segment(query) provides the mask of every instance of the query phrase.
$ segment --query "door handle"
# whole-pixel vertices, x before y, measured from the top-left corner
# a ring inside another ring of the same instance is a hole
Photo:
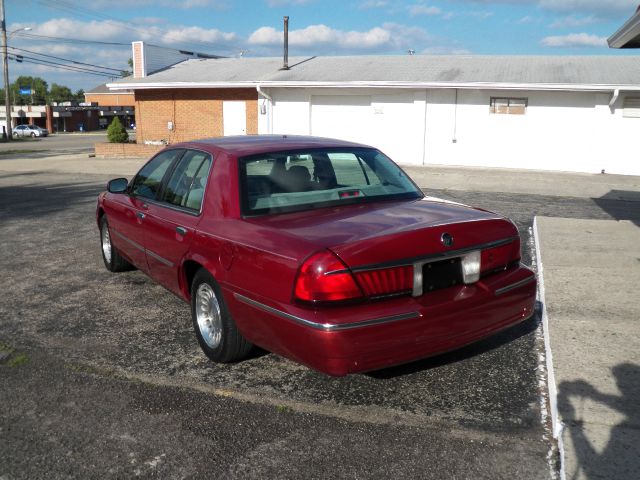
[[[136,212],[136,216],[141,219],[144,219],[145,218],[145,214],[142,212]]]
[[[176,231],[179,235],[184,236],[187,232],[188,231],[185,227],[179,226],[177,228],[176,226]]]

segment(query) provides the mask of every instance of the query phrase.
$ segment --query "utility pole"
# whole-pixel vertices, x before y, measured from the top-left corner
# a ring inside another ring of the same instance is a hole
[[[2,54],[3,60],[4,82],[5,104],[6,132],[6,137],[8,141],[12,140],[12,131],[11,112],[9,86],[8,63],[7,40],[7,36],[5,15],[4,0],[0,0],[0,26],[2,38]]]

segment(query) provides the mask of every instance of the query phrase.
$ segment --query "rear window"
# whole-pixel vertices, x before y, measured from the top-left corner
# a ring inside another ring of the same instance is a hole
[[[319,149],[270,153],[241,158],[239,163],[243,215],[256,215],[305,210],[347,203],[359,203],[377,200],[412,199],[422,198],[422,193],[406,174],[387,157],[376,149],[356,148],[347,149]]]

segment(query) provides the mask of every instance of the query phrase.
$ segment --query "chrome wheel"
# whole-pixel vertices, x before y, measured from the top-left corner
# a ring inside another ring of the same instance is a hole
[[[220,345],[222,338],[222,321],[220,305],[212,287],[208,283],[203,283],[198,286],[195,301],[195,310],[198,327],[201,337],[209,348],[214,349]]]
[[[112,255],[112,250],[108,228],[105,221],[102,227],[101,232],[101,236],[102,250],[106,263],[111,263]]]

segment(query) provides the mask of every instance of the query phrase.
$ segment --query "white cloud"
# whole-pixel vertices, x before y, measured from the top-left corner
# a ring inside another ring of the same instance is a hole
[[[592,15],[581,17],[571,15],[564,18],[555,21],[549,26],[552,28],[572,28],[584,26],[596,23],[598,22],[598,19]]]
[[[289,31],[289,46],[294,47],[315,47],[328,46],[341,49],[366,49],[379,47],[390,41],[390,32],[380,27],[375,27],[367,31],[360,32],[356,31],[346,31],[334,29],[322,24],[309,26],[303,29]],[[272,27],[261,27],[249,36],[249,44],[269,46],[282,44],[283,39],[283,32],[277,30]]]
[[[631,16],[637,7],[638,0],[608,0],[604,1],[600,0],[539,0],[539,6],[546,9],[550,10],[570,12],[575,14],[590,13],[594,13],[607,16],[628,13],[628,16]]]
[[[525,16],[516,21],[517,24],[530,24],[535,22],[537,20],[532,16],[529,15]]]
[[[485,4],[498,4],[527,5],[536,6],[548,11],[567,12],[576,15],[585,15],[594,14],[601,17],[631,16],[634,12],[638,4],[638,0],[537,0],[457,0],[464,3]]]
[[[305,5],[310,3],[314,0],[265,0],[268,6],[273,8],[286,6],[290,6]]]
[[[416,16],[425,15],[430,16],[437,15],[441,13],[441,9],[437,7],[419,4],[414,4],[416,5],[411,5],[407,7],[408,11],[411,16]]]
[[[162,6],[161,7],[186,9],[199,8],[212,8],[222,10],[229,8],[229,2],[222,0],[184,0],[180,1],[164,0],[93,0],[82,7],[97,10],[112,9],[114,8],[123,9],[145,7]]]
[[[289,42],[290,54],[329,54],[352,53],[378,53],[403,52],[409,49],[420,51],[437,43],[436,39],[419,27],[414,27],[392,23],[384,23],[383,25],[374,27],[368,30],[360,31],[353,30],[348,31],[332,28],[324,24],[312,25],[302,29],[293,30],[289,32]],[[283,32],[272,27],[265,26],[254,31],[249,37],[248,42],[262,54],[280,54],[283,38]]]
[[[368,9],[383,8],[389,6],[389,1],[385,0],[367,0],[362,2],[361,2],[358,7],[360,9],[364,9],[364,10]]]
[[[547,47],[607,47],[607,38],[585,33],[574,33],[562,36],[549,36],[542,39],[541,44]]]

